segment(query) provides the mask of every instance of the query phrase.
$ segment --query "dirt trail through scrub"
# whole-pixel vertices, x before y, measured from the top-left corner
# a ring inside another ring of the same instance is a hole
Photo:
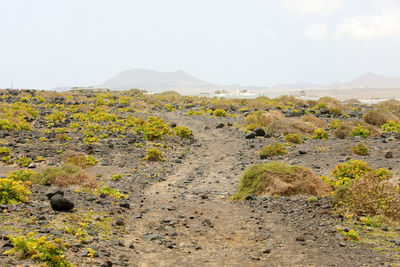
[[[132,230],[125,242],[134,242],[138,256],[136,264],[140,266],[332,266],[345,264],[344,255],[336,255],[313,245],[307,245],[296,240],[296,230],[280,222],[282,215],[273,211],[252,208],[248,205],[230,201],[228,196],[235,191],[239,177],[244,167],[241,162],[252,153],[244,139],[240,139],[229,133],[228,129],[223,131],[210,125],[211,130],[204,130],[206,123],[200,119],[171,117],[170,120],[190,127],[197,141],[189,156],[183,159],[179,167],[162,182],[153,185],[145,191],[146,199],[142,209],[144,213],[133,220],[128,228]]]

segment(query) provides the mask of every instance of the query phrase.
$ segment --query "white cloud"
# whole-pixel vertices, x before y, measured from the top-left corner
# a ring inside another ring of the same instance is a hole
[[[329,37],[329,33],[328,26],[325,24],[318,24],[314,23],[305,29],[305,33],[307,37],[314,41],[326,41]]]
[[[348,37],[356,39],[361,39],[370,40],[389,37],[400,37],[400,17],[397,15],[391,13],[393,12],[387,12],[377,15],[362,15],[343,19],[341,23],[337,26],[335,34],[335,38],[343,38]]]
[[[327,15],[339,9],[343,6],[343,0],[283,0],[284,7],[291,11],[296,13],[305,14],[316,14]]]
[[[256,24],[257,29],[261,32],[261,34],[265,36],[266,37],[275,37],[276,35],[276,31],[274,29],[261,26],[260,24]]]

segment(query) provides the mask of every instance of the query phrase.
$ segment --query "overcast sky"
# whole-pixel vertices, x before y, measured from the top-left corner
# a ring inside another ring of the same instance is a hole
[[[329,83],[337,80],[347,81],[368,71],[390,76],[400,76],[400,0],[95,0],[0,0],[0,87],[9,87],[12,80],[16,88],[51,88],[59,86],[90,85],[100,84],[123,70],[139,68],[170,72],[180,70],[207,81],[223,85],[234,84],[271,86],[278,83],[293,83],[303,81],[318,83]]]

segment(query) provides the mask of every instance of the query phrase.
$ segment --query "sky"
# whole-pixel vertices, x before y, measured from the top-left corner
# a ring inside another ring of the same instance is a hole
[[[366,72],[371,72],[400,78],[400,0],[33,0],[0,0],[0,88],[9,88],[13,82],[14,88],[50,89],[60,86],[88,86],[99,85],[121,71],[139,68],[169,72],[181,70],[206,81],[222,85],[238,84],[245,85],[271,86],[281,83],[309,82],[319,84],[350,80]]]

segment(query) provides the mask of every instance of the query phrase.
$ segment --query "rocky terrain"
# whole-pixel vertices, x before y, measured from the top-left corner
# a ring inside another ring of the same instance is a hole
[[[252,165],[273,161],[280,161],[308,167],[319,176],[329,176],[335,166],[352,158],[364,160],[374,168],[385,168],[393,172],[393,181],[399,181],[400,139],[395,133],[384,133],[364,139],[358,136],[339,139],[332,135],[326,140],[309,138],[304,143],[287,146],[287,154],[260,159],[259,153],[265,146],[278,141],[284,143],[283,135],[249,136],[241,127],[250,111],[257,109],[248,104],[242,104],[246,109],[225,107],[231,117],[205,115],[189,116],[187,112],[203,105],[190,103],[182,104],[172,98],[168,100],[172,107],[159,105],[152,99],[143,101],[142,96],[128,100],[134,102],[145,101],[148,107],[129,111],[126,104],[108,104],[105,111],[118,115],[116,120],[126,121],[130,113],[144,120],[150,116],[161,118],[168,125],[189,127],[191,134],[189,138],[167,135],[152,140],[146,139],[146,132],[122,130],[118,131],[107,130],[108,136],[92,142],[85,142],[85,131],[73,129],[71,122],[78,121],[74,116],[80,108],[89,107],[92,100],[99,96],[88,94],[85,99],[77,100],[80,96],[49,95],[48,100],[32,104],[39,92],[15,92],[3,91],[3,103],[13,104],[28,94],[32,95],[24,103],[31,103],[39,112],[37,117],[25,119],[32,124],[32,131],[16,131],[4,129],[0,131],[1,146],[10,148],[12,157],[9,161],[0,163],[0,175],[5,178],[11,171],[28,168],[38,174],[53,166],[60,166],[77,153],[94,156],[99,161],[84,168],[86,174],[96,180],[96,187],[85,187],[78,183],[65,185],[33,183],[30,187],[32,192],[27,202],[14,204],[6,203],[0,205],[0,265],[5,266],[39,266],[41,262],[23,253],[2,254],[16,246],[11,237],[34,233],[35,237],[46,236],[48,240],[63,239],[65,259],[77,266],[380,266],[399,266],[400,228],[396,222],[376,228],[367,226],[359,221],[360,214],[349,218],[335,211],[330,196],[311,197],[306,195],[292,196],[248,195],[244,201],[234,201],[230,198],[236,191],[243,172]],[[75,205],[70,211],[55,211],[49,200],[52,195],[61,196]],[[161,148],[165,160],[157,161],[144,160],[148,147]],[[364,107],[363,111],[352,111],[351,116],[337,117],[344,121],[357,121],[372,107]],[[354,155],[350,147],[362,142],[370,149],[367,156]],[[57,109],[66,112],[65,118],[50,123],[48,115],[54,114]],[[361,237],[351,241],[339,228],[346,232],[356,228]],[[316,112],[316,116],[329,123],[334,117],[328,112]],[[121,196],[102,191],[104,187],[118,189]],[[17,160],[24,156],[33,160],[24,166]],[[284,111],[285,117],[297,117],[289,109]],[[70,140],[60,139],[60,133],[67,133]],[[205,103],[215,111],[211,103]]]

